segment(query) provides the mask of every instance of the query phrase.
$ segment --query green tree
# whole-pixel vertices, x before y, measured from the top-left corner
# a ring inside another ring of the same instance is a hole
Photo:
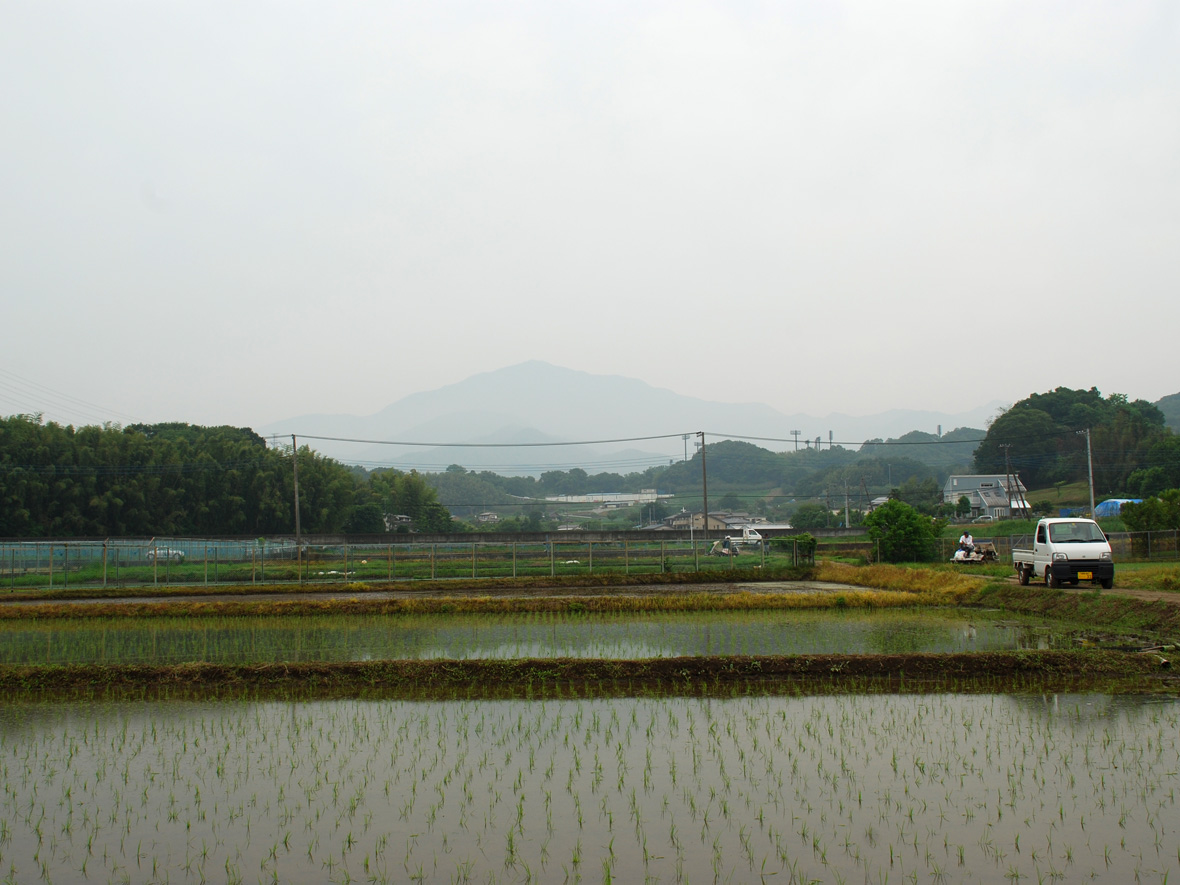
[[[994,421],[975,453],[975,468],[978,473],[1003,474],[1007,465],[1019,473],[1027,488],[1042,488],[1061,481],[1076,481],[1087,476],[1086,438],[1080,432],[1090,429],[1095,483],[1099,489],[1121,490],[1132,472],[1146,465],[1152,445],[1167,434],[1163,413],[1153,404],[1115,393],[1104,399],[1097,389],[1075,390],[1061,387],[1044,394],[1034,394],[1014,405]]]
[[[1125,503],[1120,509],[1120,515],[1127,528],[1134,532],[1176,530],[1180,529],[1180,489],[1165,490],[1160,495],[1150,497],[1140,503]]]
[[[790,522],[793,528],[808,530],[827,528],[833,525],[835,518],[831,511],[819,503],[804,503],[798,507],[790,517]]]
[[[742,500],[738,495],[732,492],[728,492],[721,496],[716,505],[719,510],[730,511],[740,510],[742,507]]]
[[[942,499],[941,487],[934,479],[930,478],[921,480],[911,477],[904,482],[897,490],[897,498],[913,507],[920,512],[931,516]]]
[[[875,545],[881,560],[888,562],[915,562],[928,561],[933,558],[935,549],[935,533],[933,521],[905,503],[897,500],[890,500],[866,516],[865,521],[871,539]]]

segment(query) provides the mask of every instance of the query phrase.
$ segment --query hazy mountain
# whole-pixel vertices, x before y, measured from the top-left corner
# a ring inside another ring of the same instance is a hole
[[[868,441],[861,448],[862,453],[880,458],[903,457],[940,469],[951,469],[970,465],[976,448],[986,436],[986,430],[963,427],[944,432],[941,436],[921,431],[912,431],[897,438],[884,441]]]
[[[298,416],[261,428],[263,436],[298,434],[316,450],[346,463],[383,464],[427,470],[443,469],[450,463],[503,473],[532,472],[581,466],[589,472],[628,472],[692,454],[694,437],[686,442],[681,436],[704,430],[710,439],[728,436],[769,437],[784,442],[757,441],[759,446],[783,452],[819,438],[857,446],[866,439],[896,437],[914,430],[935,432],[938,427],[985,426],[997,407],[994,403],[953,415],[926,411],[893,410],[862,418],[836,414],[821,418],[800,414],[786,415],[764,404],[712,402],[653,387],[637,379],[576,371],[534,360],[474,376],[443,388],[412,394],[369,416],[314,414]],[[535,444],[616,439],[621,442],[588,446],[556,446]],[[440,443],[485,444],[478,448],[436,446]],[[371,441],[389,441],[414,445],[374,445]],[[358,441],[313,440],[311,435]],[[523,449],[506,446],[522,443],[534,444]],[[801,431],[797,444],[790,431]]]
[[[1173,432],[1180,433],[1180,393],[1176,393],[1162,398],[1155,404],[1165,416],[1165,423]]]

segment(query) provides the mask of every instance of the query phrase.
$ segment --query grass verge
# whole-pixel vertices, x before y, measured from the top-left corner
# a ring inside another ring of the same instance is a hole
[[[0,667],[0,690],[9,698],[161,698],[211,694],[235,697],[385,696],[422,698],[614,696],[699,694],[786,693],[799,694],[956,691],[1010,692],[1083,690],[1148,691],[1171,687],[1157,656],[1090,650],[936,654],[684,657],[637,660],[571,659],[396,661],[239,665],[188,664],[173,666],[102,665]]]
[[[1076,593],[1033,586],[1024,586],[1002,583],[991,583],[981,588],[974,594],[963,599],[964,603],[999,607],[1014,612],[1037,615],[1067,623],[1096,628],[1111,633],[1148,633],[1180,639],[1180,607],[1171,601],[1146,600],[1105,592]]]

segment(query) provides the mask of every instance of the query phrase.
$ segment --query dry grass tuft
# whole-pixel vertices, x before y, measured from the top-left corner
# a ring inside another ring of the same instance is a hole
[[[854,566],[824,561],[817,565],[815,578],[820,581],[850,584],[901,593],[907,596],[907,604],[946,604],[959,602],[982,587],[982,579],[972,575],[922,568],[912,568],[883,564],[864,566]]]

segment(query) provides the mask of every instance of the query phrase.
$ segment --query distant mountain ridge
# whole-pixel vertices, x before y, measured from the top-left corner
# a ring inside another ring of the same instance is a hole
[[[761,446],[782,452],[815,440],[855,446],[868,439],[894,437],[919,429],[933,433],[939,428],[985,426],[998,407],[995,402],[956,414],[896,409],[861,418],[834,413],[822,419],[798,413],[787,415],[761,403],[713,402],[653,387],[637,379],[578,371],[531,360],[475,376],[434,390],[411,394],[368,416],[309,414],[278,421],[259,430],[262,435],[303,435],[355,440],[379,440],[418,445],[380,445],[332,440],[302,440],[323,454],[346,463],[393,466],[432,472],[455,462],[469,469],[532,473],[581,466],[590,471],[630,472],[692,454],[694,438],[686,441],[681,436],[703,430],[709,438],[763,437],[783,442],[757,441]],[[621,440],[608,445],[539,445],[587,440]],[[797,442],[791,431],[800,431]]]
[[[1164,414],[1166,426],[1170,428],[1173,432],[1180,433],[1180,393],[1176,393],[1162,398],[1156,403],[1157,408]]]

